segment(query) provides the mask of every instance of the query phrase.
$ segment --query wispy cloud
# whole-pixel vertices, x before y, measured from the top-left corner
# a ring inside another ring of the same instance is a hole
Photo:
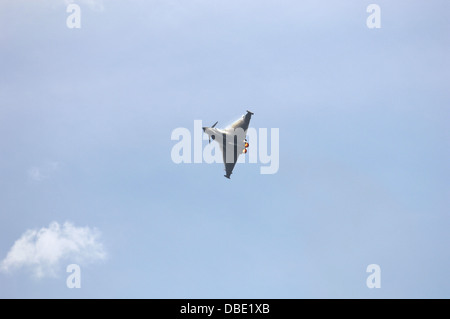
[[[36,182],[39,182],[45,179],[46,176],[44,175],[39,167],[31,167],[27,172],[29,179]]]
[[[40,166],[33,166],[28,169],[27,172],[28,177],[31,181],[36,182],[40,182],[48,178],[52,175],[59,171],[61,166],[59,162],[52,161],[48,162],[47,162]]]
[[[49,226],[36,230],[28,230],[15,242],[5,258],[0,265],[0,271],[5,272],[9,272],[20,268],[24,268],[32,273],[32,275],[38,278],[56,276],[63,262],[80,264],[80,266],[105,259],[106,253],[102,243],[99,241],[100,233],[97,229],[88,227],[76,227],[71,223],[67,222],[62,225],[56,222],[52,222]]]

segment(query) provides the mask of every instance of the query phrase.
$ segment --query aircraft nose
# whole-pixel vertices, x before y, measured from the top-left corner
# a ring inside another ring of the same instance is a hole
[[[202,127],[204,133],[206,131],[206,127]]]

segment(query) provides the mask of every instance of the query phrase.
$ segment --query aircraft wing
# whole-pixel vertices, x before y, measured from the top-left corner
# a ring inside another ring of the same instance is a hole
[[[226,143],[225,142],[222,146],[222,152],[226,175],[223,175],[229,179],[235,166],[240,154],[242,154],[244,148],[243,143],[232,144],[232,145],[228,144],[228,148]],[[232,152],[231,155],[227,156],[227,150],[228,150],[228,152]]]
[[[226,175],[225,175],[229,180],[240,154],[247,151],[248,144],[246,140],[246,135],[253,112],[247,111],[248,112],[230,126],[224,130],[220,130],[213,128],[217,123],[214,124],[211,128],[203,127],[203,131],[207,133],[210,137],[221,145],[222,152]]]
[[[236,162],[232,163],[225,163],[224,162],[225,166],[226,175],[223,176],[227,177],[229,179],[230,179],[230,175],[231,175],[233,170],[236,163]]]

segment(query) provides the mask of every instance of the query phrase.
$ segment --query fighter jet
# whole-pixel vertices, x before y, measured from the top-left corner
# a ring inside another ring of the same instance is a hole
[[[218,142],[221,147],[226,174],[224,176],[229,179],[231,175],[240,154],[247,153],[247,149],[249,144],[246,138],[247,129],[248,129],[251,117],[254,113],[247,110],[247,113],[228,127],[223,129],[214,128],[218,122],[214,123],[211,127],[203,127],[203,131],[209,136],[209,144],[212,140]]]

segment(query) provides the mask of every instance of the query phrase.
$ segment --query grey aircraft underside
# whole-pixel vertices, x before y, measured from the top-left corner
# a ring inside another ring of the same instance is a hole
[[[246,139],[246,135],[249,125],[251,117],[254,113],[247,111],[248,112],[230,126],[224,129],[215,128],[218,122],[217,122],[210,127],[203,127],[203,131],[209,136],[210,140],[216,141],[221,147],[226,174],[224,176],[229,179],[231,175],[240,154],[247,152],[247,148],[249,145]]]

